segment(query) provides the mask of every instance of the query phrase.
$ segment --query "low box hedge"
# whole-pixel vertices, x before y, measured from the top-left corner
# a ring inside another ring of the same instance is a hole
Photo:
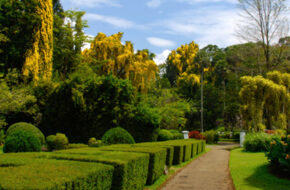
[[[154,183],[159,177],[163,175],[165,164],[166,166],[166,149],[157,147],[140,147],[132,145],[110,145],[112,146],[107,146],[99,148],[100,150],[113,151],[135,152],[141,153],[145,153],[149,154],[150,157],[148,171],[147,184],[150,185]]]
[[[169,169],[172,165],[173,160],[174,148],[172,146],[166,145],[157,145],[154,143],[136,143],[138,144],[134,144],[133,146],[146,147],[152,147],[156,148],[156,146],[161,148],[165,148],[167,152],[166,155],[166,164],[168,168],[169,166]]]
[[[81,149],[73,149],[60,151],[50,154],[50,158],[60,159],[80,161],[87,162],[95,162],[113,165],[115,169],[113,177],[112,188],[114,190],[142,190],[146,183],[148,172],[149,159],[149,155],[140,153],[126,153],[118,151],[101,151],[97,148],[85,148]]]
[[[58,160],[54,160],[42,158],[35,158],[35,155],[39,156],[41,154],[4,154],[0,156],[0,190],[47,190],[60,190],[58,189],[73,190],[87,189],[98,190],[110,190],[111,186],[114,168],[112,166],[103,164]]]

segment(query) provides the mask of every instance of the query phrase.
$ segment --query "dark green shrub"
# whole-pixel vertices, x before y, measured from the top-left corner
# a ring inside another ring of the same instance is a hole
[[[280,140],[281,139],[275,139],[270,143],[270,147],[268,147],[268,151],[266,154],[267,158],[268,158],[273,169],[282,174],[290,175],[290,135],[286,136],[288,137],[284,137]]]
[[[38,128],[31,124],[23,122],[18,122],[20,123],[16,123],[12,125],[8,128],[6,132],[6,136],[8,136],[13,133],[17,131],[28,131],[34,134],[34,136],[35,136],[40,139],[41,144],[45,144],[45,138],[43,134]]]
[[[46,142],[48,150],[52,151],[53,150],[55,149],[55,140],[56,136],[54,135],[50,135],[46,137]]]
[[[12,133],[7,136],[3,150],[4,153],[17,152],[39,152],[41,149],[41,143],[38,137],[33,133],[29,131],[24,131],[20,130]]]
[[[211,131],[207,131],[202,134],[205,138],[207,143],[211,144],[216,143],[217,143],[218,139],[218,135],[217,134],[214,130],[209,130]]]
[[[163,129],[159,131],[158,135],[158,139],[156,140],[161,141],[166,141],[174,139],[173,138],[173,136],[171,132],[167,130]]]
[[[177,130],[169,130],[173,136],[173,140],[182,139],[184,139],[184,135],[180,132]]]
[[[85,149],[65,150],[59,151],[56,153],[50,155],[54,158],[70,160],[74,160],[88,162],[97,162],[106,164],[113,165],[115,169],[113,175],[112,190],[133,190],[138,189],[143,190],[144,186],[145,186],[148,173],[149,158],[148,154],[137,153],[125,151],[121,152],[117,150],[111,151],[102,151],[98,148],[83,148]]]
[[[110,146],[105,146],[101,148],[100,149],[100,150],[117,151],[130,152],[145,153],[149,154],[150,158],[148,172],[147,184],[152,184],[163,174],[164,168],[166,164],[166,149],[157,147],[138,147],[134,145],[114,145]]]
[[[113,128],[118,123],[122,126],[127,126],[125,124],[134,120],[132,124],[132,128],[138,128],[140,123],[136,122],[133,103],[134,97],[134,89],[130,81],[118,79],[118,78],[111,75],[105,76],[98,76],[92,71],[89,72],[78,69],[69,79],[61,83],[55,89],[51,94],[43,111],[43,118],[40,124],[40,129],[46,134],[54,134],[58,132],[65,133],[72,143],[87,143],[89,138],[94,134],[97,139],[101,139],[102,135],[109,129]],[[135,138],[134,130],[129,131]]]
[[[124,128],[133,136],[137,143],[138,142],[152,142],[157,141],[158,134],[161,117],[160,116],[159,111],[157,108],[153,108],[148,105],[149,104],[143,103],[141,102],[134,110],[134,115],[130,119],[126,118],[122,119],[123,126],[127,126]]]
[[[244,145],[244,149],[247,151],[253,152],[266,151],[267,149],[267,147],[269,147],[271,142],[275,139],[280,139],[280,137],[276,135],[272,135],[264,133],[248,133],[245,138]]]
[[[77,189],[98,190],[109,190],[111,189],[114,167],[106,164],[61,160],[38,158],[41,154],[32,154],[26,153],[24,154],[19,153],[15,154],[7,154],[1,155],[0,160],[1,166],[11,166],[9,167],[1,167],[0,172],[0,189],[14,190],[19,189],[36,190],[55,190],[60,189],[73,190]]]
[[[102,142],[107,145],[116,144],[134,144],[135,142],[134,138],[131,136],[129,132],[124,129],[120,127],[116,127],[116,128],[111,129],[106,132],[103,136],[102,138]]]
[[[0,130],[0,146],[2,146],[3,145],[5,141],[5,137],[4,130]]]
[[[96,138],[92,137],[93,138],[90,138],[88,142],[88,146],[92,146],[96,144],[97,144],[97,142]]]
[[[69,143],[68,139],[65,134],[59,133],[55,134],[57,135],[52,135],[48,136],[46,140],[47,140],[47,148],[52,151],[53,150],[59,150],[68,148]]]

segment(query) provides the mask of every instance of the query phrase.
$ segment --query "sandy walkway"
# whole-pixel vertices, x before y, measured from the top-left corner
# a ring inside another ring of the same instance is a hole
[[[229,156],[230,152],[229,149],[234,145],[224,145],[220,146],[211,146],[212,150],[206,154],[196,159],[170,180],[163,186],[162,190],[184,190],[182,189],[189,190],[234,190],[231,179],[229,169]]]

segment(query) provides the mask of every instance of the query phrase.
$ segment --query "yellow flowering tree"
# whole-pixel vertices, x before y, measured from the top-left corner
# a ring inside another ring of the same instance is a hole
[[[32,77],[33,81],[37,81],[41,78],[45,80],[50,80],[52,75],[52,67],[53,45],[53,11],[52,0],[38,0],[36,11],[41,18],[41,22],[40,27],[36,28],[35,29],[33,37],[34,41],[32,48],[27,51],[26,54],[25,62],[22,69],[23,75],[26,77]]]
[[[99,71],[101,75],[111,74],[119,78],[124,79],[129,79],[136,88],[145,93],[155,79],[158,68],[154,61],[150,57],[148,50],[141,50],[134,54],[134,48],[132,43],[128,41],[123,45],[121,41],[123,33],[119,33],[107,36],[103,33],[99,33],[91,44],[90,49],[83,50],[84,61],[90,65],[99,66]]]
[[[167,60],[167,64],[166,68],[167,72],[167,77],[172,85],[176,85],[176,83],[178,79],[183,73],[192,68],[196,67],[195,57],[199,49],[198,45],[194,42],[189,43],[191,44],[187,44],[183,45],[175,50],[172,51]]]

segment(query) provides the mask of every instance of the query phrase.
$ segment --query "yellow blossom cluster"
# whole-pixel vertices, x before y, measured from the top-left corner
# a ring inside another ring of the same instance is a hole
[[[91,64],[97,64],[101,66],[101,74],[110,74],[110,73],[119,78],[131,80],[133,85],[142,91],[145,92],[155,80],[155,78],[158,68],[155,62],[149,58],[149,53],[145,50],[139,51],[135,54],[134,51],[133,44],[128,41],[123,45],[121,41],[123,33],[118,33],[107,37],[104,33],[99,33],[91,44],[90,49],[83,50],[83,54],[85,62]]]

